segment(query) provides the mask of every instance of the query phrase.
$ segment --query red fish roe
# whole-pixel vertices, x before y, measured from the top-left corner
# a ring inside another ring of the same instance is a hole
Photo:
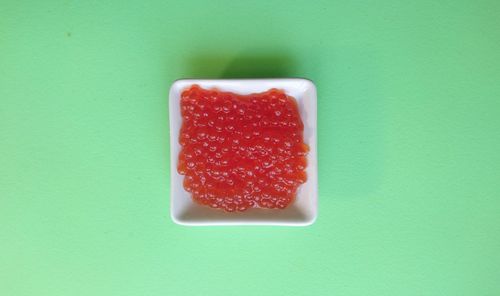
[[[303,140],[303,126],[295,99],[276,89],[271,89],[265,92],[247,95],[239,95],[232,93],[204,89],[194,85],[182,92],[181,103],[181,110],[183,121],[179,141],[182,147],[179,157],[178,172],[184,176],[184,187],[198,203],[230,212],[237,211],[244,211],[249,208],[285,208],[294,200],[298,187],[306,181],[306,155],[309,149]]]

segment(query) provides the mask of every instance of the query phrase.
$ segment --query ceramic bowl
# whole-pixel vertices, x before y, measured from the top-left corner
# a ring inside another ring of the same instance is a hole
[[[293,226],[304,226],[312,224],[316,219],[318,210],[317,151],[317,94],[315,85],[310,80],[298,78],[285,78],[281,79],[182,79],[175,81],[171,87],[169,95],[171,169],[171,218],[177,224],[193,226],[224,225],[270,225]],[[222,91],[230,91],[241,95],[266,91],[272,88],[280,89],[297,100],[300,114],[304,124],[304,142],[310,146],[310,151],[307,156],[307,181],[299,187],[295,201],[284,209],[250,209],[243,212],[233,212],[229,213],[219,209],[215,209],[195,203],[188,192],[183,189],[183,176],[177,172],[178,157],[181,147],[178,140],[182,121],[180,109],[180,99],[182,91],[195,83],[203,88],[216,88]]]

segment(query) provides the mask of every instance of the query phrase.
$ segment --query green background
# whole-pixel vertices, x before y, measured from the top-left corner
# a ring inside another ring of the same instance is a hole
[[[212,1],[4,1],[0,1],[0,295],[500,295],[500,1],[493,1]],[[169,216],[169,141],[167,96],[172,80],[184,77],[273,77],[309,77],[318,85],[320,214],[316,223],[308,228],[264,227],[220,227],[193,228],[174,225]]]

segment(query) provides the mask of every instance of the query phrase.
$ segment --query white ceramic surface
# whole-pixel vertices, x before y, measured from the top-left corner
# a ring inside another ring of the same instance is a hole
[[[183,79],[175,81],[171,87],[169,97],[171,168],[171,216],[174,222],[179,224],[193,226],[222,225],[264,225],[305,226],[314,223],[317,216],[317,197],[318,193],[317,172],[317,98],[316,87],[310,80],[297,78],[287,78],[283,79]],[[299,187],[296,200],[285,209],[281,210],[273,209],[252,209],[242,212],[227,213],[221,210],[199,205],[194,202],[189,193],[183,189],[183,176],[177,173],[178,157],[181,147],[178,141],[182,120],[180,112],[180,98],[182,91],[193,84],[197,84],[204,88],[216,88],[223,91],[229,91],[239,94],[247,94],[266,91],[271,88],[281,89],[297,100],[300,114],[304,123],[304,141],[310,146],[310,151],[307,157],[308,163],[306,170],[307,174],[307,181]]]

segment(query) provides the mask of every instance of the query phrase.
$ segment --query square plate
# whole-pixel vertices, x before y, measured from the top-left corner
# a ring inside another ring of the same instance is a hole
[[[176,224],[195,226],[220,225],[265,225],[304,226],[312,224],[317,216],[317,196],[318,192],[317,173],[317,94],[315,85],[310,80],[298,78],[286,78],[282,79],[182,79],[175,81],[171,87],[169,96],[170,136],[171,164],[171,217]],[[177,172],[178,158],[181,147],[178,140],[182,121],[180,109],[180,100],[182,91],[195,83],[205,89],[216,88],[222,91],[228,91],[242,95],[267,91],[272,88],[282,89],[286,94],[294,97],[298,104],[300,114],[304,124],[304,142],[309,145],[310,151],[307,156],[307,181],[298,188],[296,199],[286,209],[262,209],[256,208],[241,212],[234,212],[230,213],[197,204],[192,199],[190,194],[183,187],[183,176]]]

